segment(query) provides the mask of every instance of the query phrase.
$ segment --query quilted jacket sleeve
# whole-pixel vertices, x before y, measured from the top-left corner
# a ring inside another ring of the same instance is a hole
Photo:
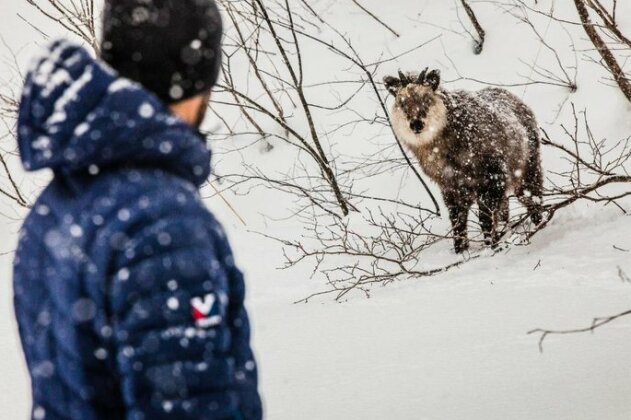
[[[124,242],[125,246],[116,262],[111,289],[113,332],[117,357],[117,366],[129,419],[226,419],[239,418],[256,420],[261,418],[261,406],[256,387],[256,367],[249,344],[249,325],[243,302],[244,298],[243,277],[234,264],[231,252],[222,229],[208,212],[200,208],[179,208],[172,211],[158,210],[159,217],[148,218],[149,223],[137,223]]]

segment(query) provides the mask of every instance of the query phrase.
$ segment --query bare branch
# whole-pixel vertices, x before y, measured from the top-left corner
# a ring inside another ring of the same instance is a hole
[[[584,0],[574,0],[576,7],[584,29],[613,76],[616,82],[627,99],[631,102],[631,83],[627,77],[613,54],[596,30],[596,28],[592,22]]]
[[[399,37],[400,37],[399,33],[398,33],[388,25],[385,23],[377,16],[366,8],[357,0],[351,0],[352,2],[372,18],[384,27],[394,35],[398,38]]]
[[[478,35],[478,40],[474,39],[475,44],[474,49],[474,54],[480,54],[483,50],[486,34],[485,30],[483,29],[476,16],[473,10],[467,2],[466,0],[461,0],[461,3],[473,25]]]

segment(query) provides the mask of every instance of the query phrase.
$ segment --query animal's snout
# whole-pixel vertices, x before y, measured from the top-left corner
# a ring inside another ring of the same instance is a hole
[[[421,133],[424,128],[425,125],[424,125],[423,121],[419,120],[413,120],[410,124],[410,128],[414,133],[419,134]]]

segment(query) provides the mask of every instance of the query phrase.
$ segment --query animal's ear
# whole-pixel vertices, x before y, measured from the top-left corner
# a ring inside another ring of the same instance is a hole
[[[398,89],[400,88],[402,84],[401,80],[395,77],[389,76],[388,76],[383,79],[384,84],[386,88],[391,94],[396,96]]]
[[[440,84],[440,70],[435,69],[431,71],[426,75],[425,80],[425,84],[431,87],[434,91],[437,90]]]

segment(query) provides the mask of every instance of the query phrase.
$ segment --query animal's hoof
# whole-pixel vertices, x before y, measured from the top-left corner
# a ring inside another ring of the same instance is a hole
[[[539,225],[542,221],[542,217],[540,212],[536,212],[531,214],[531,221],[534,223],[532,224]]]
[[[499,247],[500,236],[496,234],[492,236],[489,232],[489,234],[485,234],[484,241],[485,246],[495,249]]]
[[[467,251],[469,250],[469,244],[467,243],[465,244],[456,244],[454,248],[456,254],[462,254]]]

